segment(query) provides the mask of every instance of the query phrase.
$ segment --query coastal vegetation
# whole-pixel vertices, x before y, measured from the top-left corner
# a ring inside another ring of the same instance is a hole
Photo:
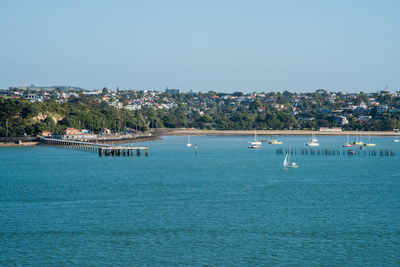
[[[77,90],[66,91],[58,88],[51,91],[33,91],[10,88],[10,90],[3,90],[0,99],[0,136],[12,136],[35,135],[45,130],[60,135],[66,127],[89,130],[98,134],[103,127],[115,132],[138,130],[144,131],[150,128],[187,128],[233,130],[265,129],[272,130],[318,129],[320,127],[340,127],[345,130],[380,131],[389,131],[400,128],[399,115],[400,96],[384,91],[372,94],[359,93],[355,94],[333,93],[321,90],[311,93],[302,93],[279,92],[246,94],[239,92],[231,94],[213,92],[203,93],[178,93],[174,94],[151,91],[111,91],[106,88],[93,93]]]

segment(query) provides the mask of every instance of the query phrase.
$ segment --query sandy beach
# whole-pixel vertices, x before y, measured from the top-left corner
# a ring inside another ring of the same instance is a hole
[[[317,135],[336,136],[344,136],[348,134],[351,136],[360,135],[360,134],[365,136],[370,134],[372,136],[394,136],[397,134],[392,131],[374,131],[368,132],[362,131],[321,131],[299,130],[257,130],[257,135],[264,136],[305,136],[313,134]],[[159,136],[174,136],[187,135],[208,136],[233,136],[254,135],[254,130],[209,130],[187,129],[159,129],[153,131],[153,134]]]
[[[12,147],[16,146],[14,147],[27,146],[33,146],[38,145],[38,142],[24,142],[17,144],[12,142],[2,143],[4,142],[0,143],[0,147]]]

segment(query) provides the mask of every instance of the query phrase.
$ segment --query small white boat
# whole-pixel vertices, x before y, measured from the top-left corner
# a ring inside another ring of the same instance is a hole
[[[188,135],[188,144],[187,142],[186,147],[191,147],[192,145],[190,142],[190,135]]]
[[[318,138],[317,140],[314,134],[312,134],[312,137],[310,141],[306,143],[306,146],[319,146]]]
[[[249,148],[253,148],[252,149],[256,148],[260,148],[262,146],[260,145],[255,144],[251,144],[247,147]]]
[[[283,167],[286,168],[298,168],[298,165],[294,162],[290,162],[290,150],[289,153],[286,153],[285,158],[283,163]]]
[[[256,129],[255,131],[255,137],[254,141],[250,142],[249,143],[248,149],[249,148],[260,148],[262,143],[262,142],[257,140]]]
[[[352,145],[349,141],[349,134],[347,134],[347,141],[344,145],[343,143],[343,147],[352,147]]]
[[[396,136],[393,141],[393,142],[397,143],[400,142],[400,141]],[[394,129],[398,131],[396,132],[399,133],[398,129]]]

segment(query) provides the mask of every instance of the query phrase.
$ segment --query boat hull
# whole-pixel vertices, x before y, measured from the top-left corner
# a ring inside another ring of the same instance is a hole
[[[276,141],[269,141],[269,144],[278,145],[278,144],[282,144],[284,142]]]
[[[364,145],[364,143],[362,142],[353,142],[352,145]]]
[[[319,143],[306,143],[306,146],[310,146],[314,147],[319,146]]]

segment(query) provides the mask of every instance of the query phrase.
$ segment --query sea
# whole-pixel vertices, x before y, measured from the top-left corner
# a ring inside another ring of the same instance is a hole
[[[377,145],[361,150],[356,146],[354,154],[305,154],[304,149],[309,137],[299,136],[278,137],[282,145],[263,144],[259,149],[248,149],[248,143],[255,137],[237,136],[191,136],[192,147],[186,147],[187,136],[167,136],[160,140],[134,144],[149,147],[149,156],[117,157],[99,157],[97,153],[62,147],[42,146],[0,148],[0,266],[400,266],[400,143],[393,143],[390,137],[373,137],[371,141]],[[347,138],[342,136],[319,136],[320,150],[342,150]],[[292,149],[291,161],[296,162],[299,169],[283,169],[284,153],[277,153],[277,148]],[[389,156],[380,150],[392,151]]]

